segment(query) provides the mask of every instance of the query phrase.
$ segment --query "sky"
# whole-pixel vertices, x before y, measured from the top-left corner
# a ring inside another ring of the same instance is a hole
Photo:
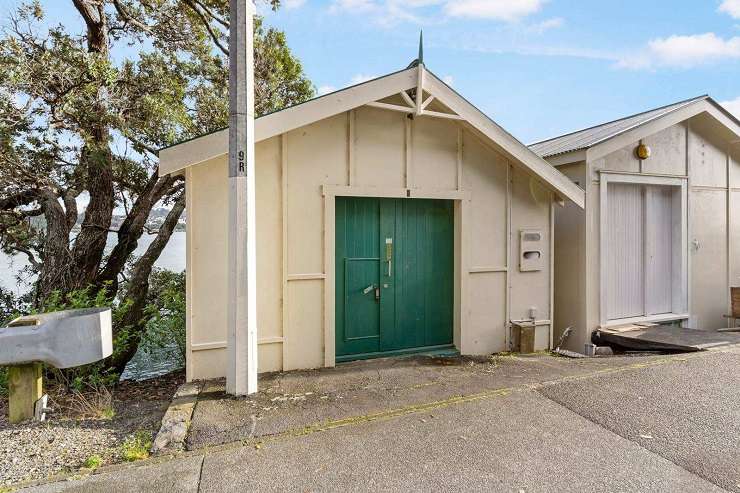
[[[286,31],[290,46],[321,93],[400,69],[416,58],[420,29],[424,31],[425,65],[524,143],[532,142],[706,93],[740,116],[740,0],[635,0],[605,1],[565,0],[283,0],[283,8],[274,13],[261,6],[267,23]]]
[[[740,116],[740,0],[625,0],[615,1],[557,0],[283,0],[283,7],[274,13],[263,3],[257,5],[267,24],[285,31],[290,46],[321,94],[404,68],[417,56],[419,32],[424,31],[425,65],[525,144],[699,95],[708,94]],[[69,0],[41,0],[50,20],[72,26],[82,26]],[[0,0],[0,15],[4,16],[19,0]]]

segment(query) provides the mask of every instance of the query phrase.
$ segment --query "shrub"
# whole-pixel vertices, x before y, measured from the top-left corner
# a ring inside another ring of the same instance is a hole
[[[5,326],[13,319],[20,315],[28,312],[29,303],[28,302],[30,295],[21,296],[17,296],[11,291],[0,287],[0,326]]]
[[[166,350],[165,355],[176,359],[177,364],[183,365],[185,358],[185,274],[155,268],[150,277],[147,304],[142,322],[145,329],[138,346],[147,354],[155,350]],[[122,354],[132,342],[130,327],[122,327],[124,318],[131,306],[130,301],[117,297],[110,297],[105,286],[99,289],[89,288],[75,290],[67,293],[53,292],[39,309],[31,309],[26,297],[16,297],[12,292],[0,289],[0,321],[6,323],[19,315],[98,307],[110,307],[112,311],[112,320],[114,328],[113,359]],[[101,387],[110,387],[118,381],[120,375],[103,361],[63,371],[47,367],[46,374],[77,394],[101,394]],[[0,368],[0,394],[7,393],[7,372]],[[94,407],[101,409],[106,407],[101,404]],[[125,293],[125,287],[120,292]]]
[[[150,278],[150,287],[149,304],[146,311],[148,320],[143,338],[140,347],[143,351],[163,350],[174,351],[174,357],[178,358],[178,364],[184,364],[186,347],[186,321],[185,272],[178,273],[164,270],[155,270]]]
[[[75,290],[64,295],[56,290],[47,299],[40,310],[34,310],[35,313],[46,313],[64,310],[100,307],[110,307],[112,311],[112,324],[116,328],[113,343],[113,355],[125,348],[128,343],[128,329],[120,327],[121,320],[130,306],[129,302],[118,300],[109,296],[106,287],[95,290],[91,287]],[[105,360],[80,367],[63,370],[47,368],[47,372],[66,387],[79,394],[85,393],[114,385],[118,380],[119,374],[107,367]]]

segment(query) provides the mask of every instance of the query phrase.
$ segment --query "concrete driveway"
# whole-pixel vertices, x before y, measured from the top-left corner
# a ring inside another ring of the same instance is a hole
[[[683,356],[570,360],[542,355],[526,358],[505,358],[493,363],[477,362],[434,370],[429,365],[374,362],[298,377],[280,376],[271,388],[276,395],[300,395],[295,391],[323,380],[325,395],[316,396],[311,389],[306,399],[275,400],[268,391],[250,401],[225,399],[212,392],[198,406],[194,427],[199,441],[193,450],[175,458],[166,458],[108,470],[81,480],[45,484],[28,491],[348,491],[466,490],[485,491],[740,491],[740,352],[731,349]],[[249,403],[280,403],[267,410]]]

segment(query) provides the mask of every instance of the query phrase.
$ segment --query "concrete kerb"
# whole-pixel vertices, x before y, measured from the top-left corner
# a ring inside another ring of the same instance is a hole
[[[565,382],[583,380],[609,374],[639,370],[707,356],[714,352],[735,348],[726,348],[716,350],[668,356],[648,362],[632,364],[615,368],[609,368],[593,371],[582,375],[568,376],[538,383],[514,386],[415,405],[410,405],[374,413],[335,420],[331,420],[256,438],[244,439],[217,445],[210,445],[190,451],[168,451],[150,458],[131,463],[116,464],[105,466],[90,472],[80,471],[72,473],[63,473],[44,480],[21,483],[11,486],[10,491],[66,480],[71,481],[91,476],[156,465],[172,460],[181,459],[198,456],[205,456],[249,446],[259,448],[268,443],[368,422],[380,421],[455,405],[502,397],[519,392],[535,391],[541,388]],[[203,382],[198,382],[199,390]]]
[[[197,400],[203,386],[202,382],[189,382],[181,385],[175,393],[171,402],[162,419],[161,427],[156,436],[151,450],[152,454],[158,455],[167,452],[176,452],[183,451],[189,428]]]

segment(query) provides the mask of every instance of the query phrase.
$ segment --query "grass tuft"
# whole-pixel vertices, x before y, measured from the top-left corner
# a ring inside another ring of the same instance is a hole
[[[104,408],[100,412],[100,416],[105,419],[110,420],[114,418],[116,414],[116,413],[112,406]]]
[[[94,470],[100,467],[103,462],[102,458],[98,455],[92,455],[83,462],[82,467],[86,469]]]
[[[121,446],[122,458],[126,461],[131,462],[145,459],[149,457],[152,444],[152,436],[149,431],[139,430],[133,436],[128,438]]]

